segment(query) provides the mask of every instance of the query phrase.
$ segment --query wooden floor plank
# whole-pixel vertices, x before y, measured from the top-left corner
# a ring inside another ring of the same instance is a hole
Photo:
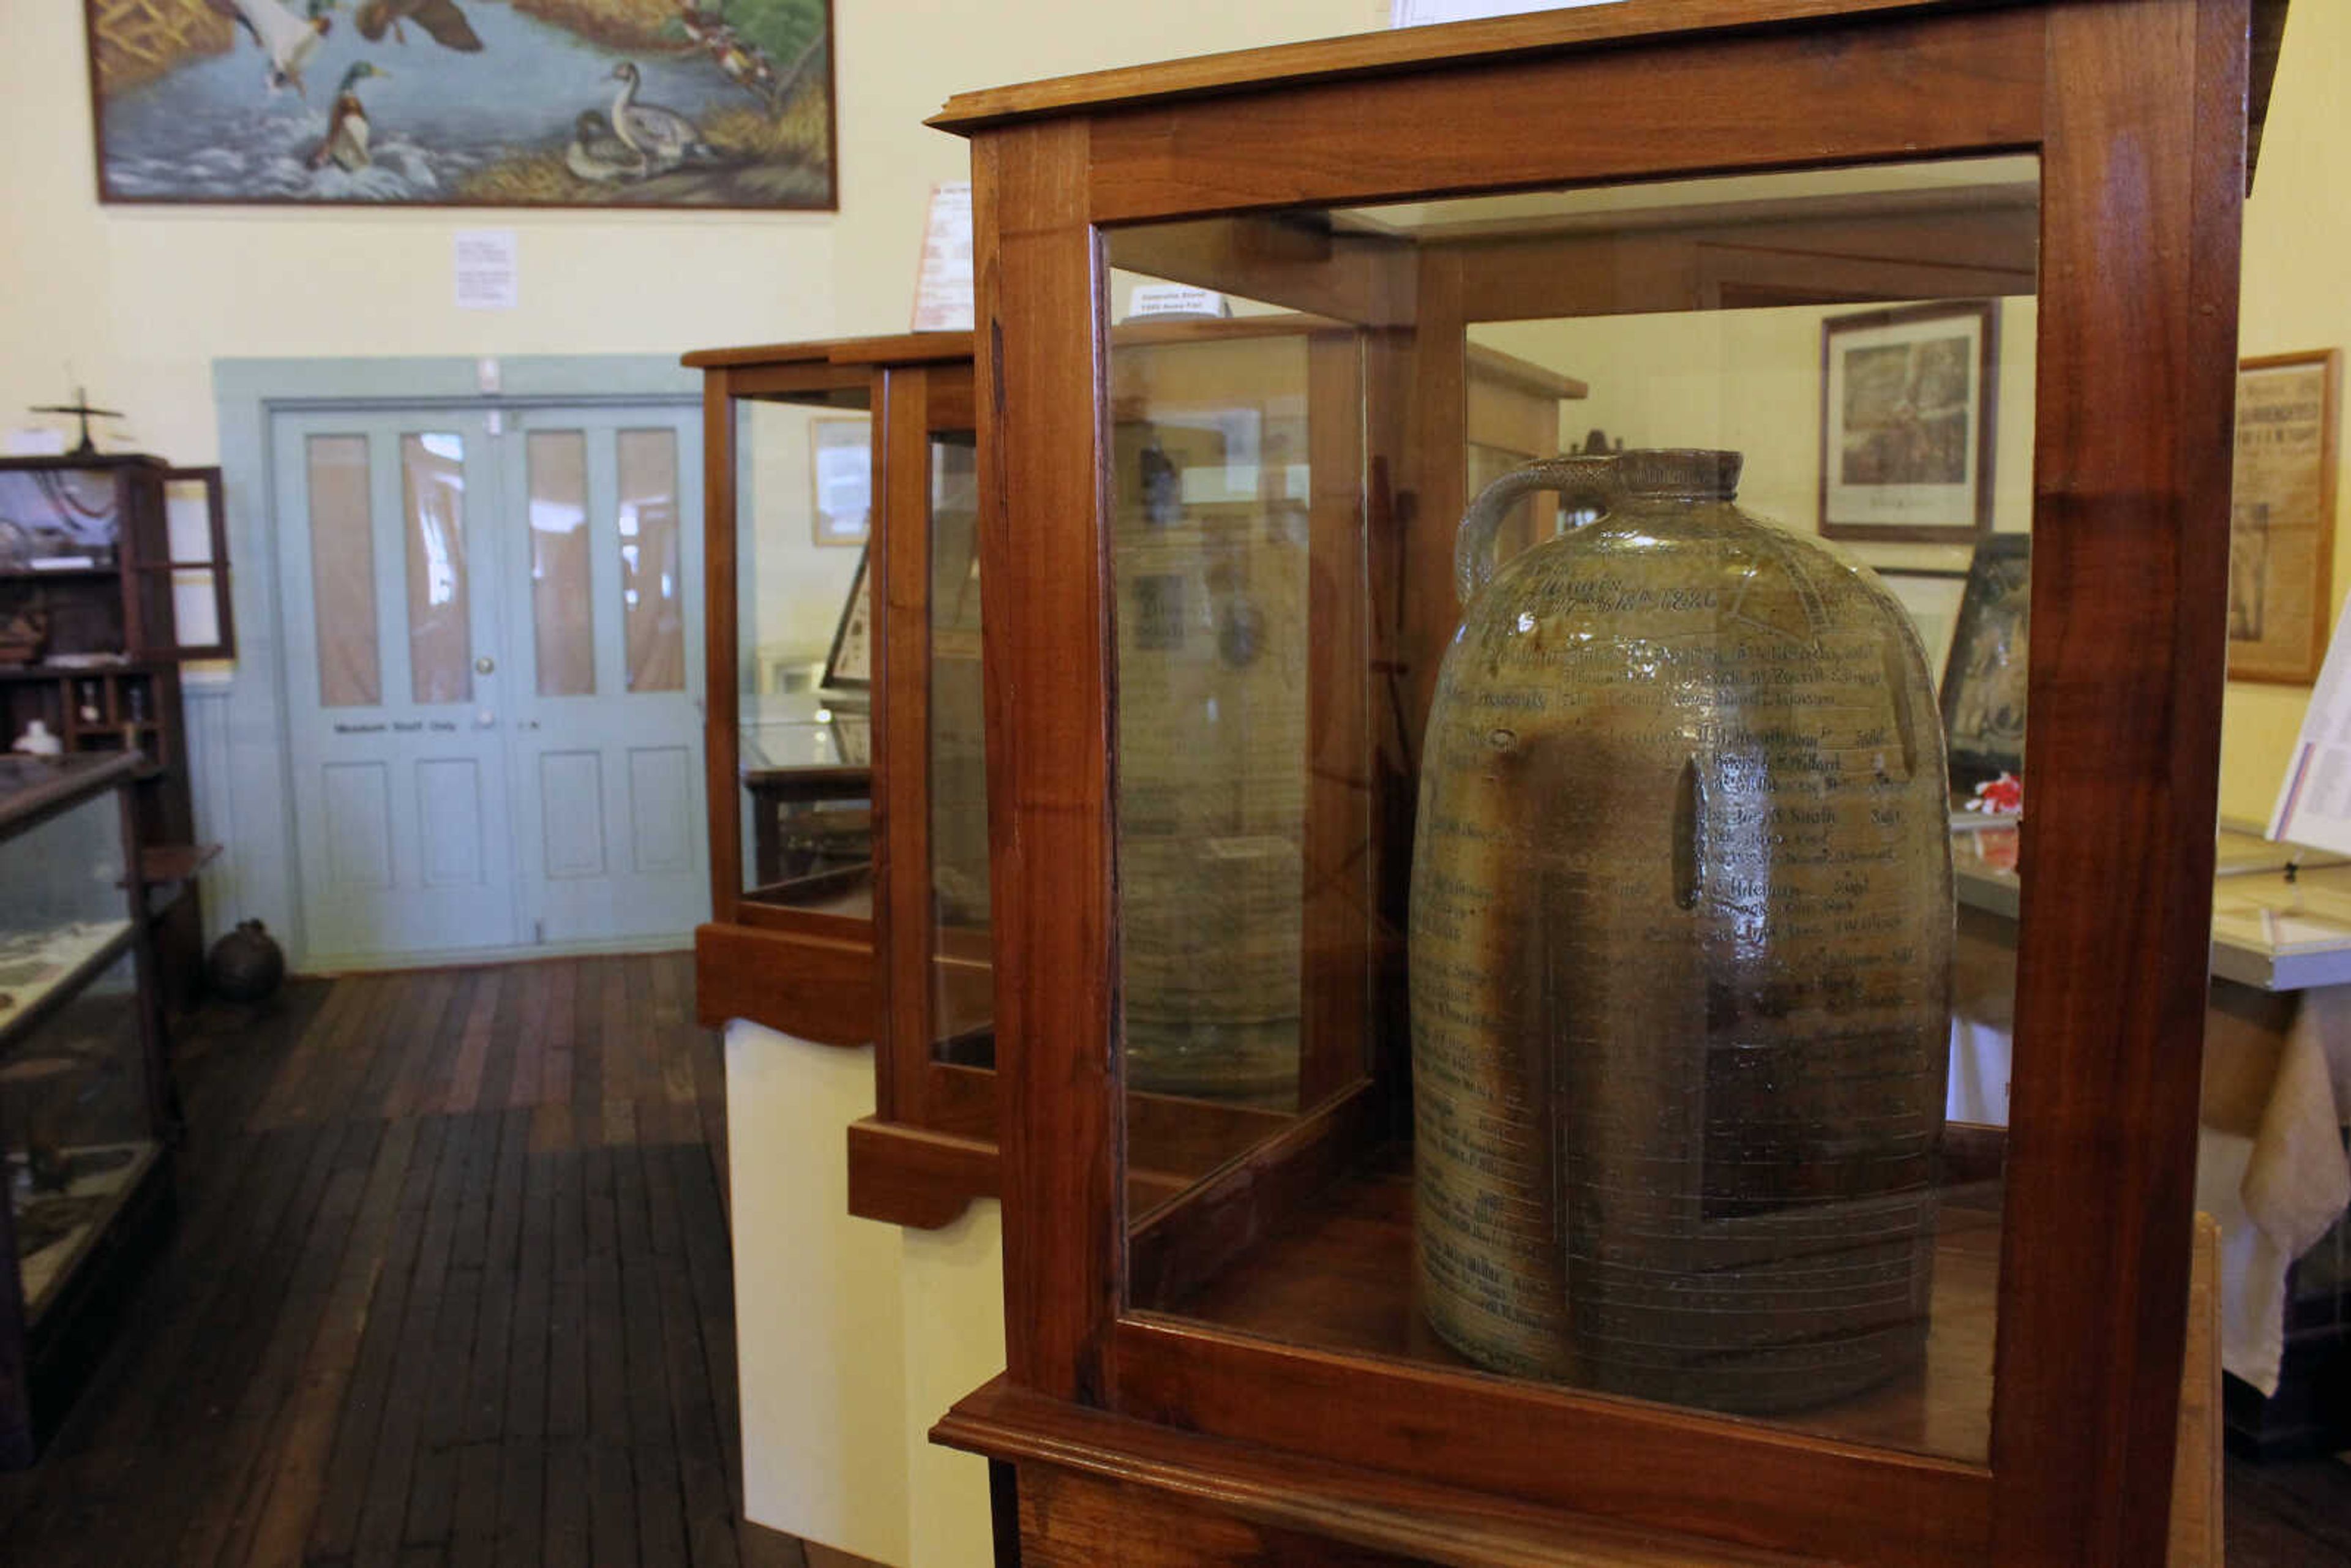
[[[507,1091],[501,1103],[510,1107],[528,1107],[537,1103],[543,1082],[545,1058],[549,1044],[552,972],[557,965],[542,962],[526,966],[521,1004],[516,1025],[517,1042]]]
[[[542,1156],[550,1187],[549,1232],[550,1275],[548,1321],[545,1430],[550,1438],[583,1439],[589,1435],[588,1286],[584,1206],[585,1155],[567,1150],[559,1156]]]
[[[400,1225],[401,1204],[424,1130],[413,1120],[387,1124],[348,1242],[310,1341],[293,1394],[282,1406],[270,1443],[259,1511],[247,1532],[233,1538],[226,1557],[232,1563],[277,1563],[298,1561],[324,1492],[333,1442]],[[307,1315],[296,1300],[288,1302],[298,1322]]]
[[[450,1072],[442,1109],[448,1112],[470,1112],[477,1108],[494,1030],[504,990],[511,982],[509,970],[486,970],[477,975],[459,1047]]]
[[[525,1178],[529,1112],[509,1108],[498,1114],[498,1145],[489,1188],[490,1207],[484,1244],[478,1315],[459,1440],[467,1443],[496,1442],[506,1429],[505,1402],[514,1333],[523,1210],[528,1197]]]
[[[380,1434],[401,1389],[394,1381],[401,1370],[396,1353],[408,1327],[420,1256],[426,1239],[431,1199],[447,1137],[448,1121],[434,1116],[419,1120],[417,1139],[401,1194],[394,1234],[388,1248],[334,1437],[306,1549],[311,1559],[341,1560],[353,1553]]]
[[[603,1007],[602,967],[601,960],[580,959],[575,975],[572,1102],[575,1135],[583,1145],[601,1140],[603,1087]]]
[[[549,1036],[538,1103],[543,1106],[569,1106],[572,1092],[579,963],[568,960],[550,965],[552,974],[546,1010]]]

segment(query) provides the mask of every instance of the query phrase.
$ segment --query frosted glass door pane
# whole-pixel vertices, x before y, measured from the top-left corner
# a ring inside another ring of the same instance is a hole
[[[413,702],[422,705],[467,702],[473,695],[467,573],[464,528],[464,450],[462,438],[451,433],[402,435],[402,458]]]
[[[619,527],[628,687],[629,691],[682,691],[684,674],[676,440],[670,429],[621,431],[617,449],[620,495]]]
[[[528,436],[528,457],[537,693],[542,696],[593,695],[595,688],[592,596],[586,497],[587,444],[582,432],[534,432]]]
[[[310,547],[321,706],[374,706],[381,702],[366,437],[358,435],[313,435],[307,442]]]

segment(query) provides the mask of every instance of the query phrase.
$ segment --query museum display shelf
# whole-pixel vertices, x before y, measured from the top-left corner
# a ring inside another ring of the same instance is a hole
[[[1100,1560],[1146,1531],[1157,1562],[2148,1563],[2166,1554],[2183,1390],[2221,684],[2236,263],[2248,144],[2283,7],[2229,0],[2026,0],[2008,5],[1629,0],[1626,4],[1220,56],[961,96],[933,123],[972,138],[977,199],[977,422],[1008,1371],[943,1420],[937,1437],[998,1459],[1001,1560]],[[2032,570],[2005,590],[2027,664],[1961,660],[1944,706],[1971,768],[2017,744],[2032,758],[2015,974],[2000,998],[2016,1040],[2005,1134],[1944,1123],[1952,968],[1912,933],[1951,929],[1944,727],[1892,597],[1809,544],[1819,534],[1890,566],[2029,537]],[[1128,301],[1146,283],[1221,294],[1235,321],[1309,317],[1298,350],[1250,371],[1248,410],[1121,340]],[[1548,427],[1558,463],[1508,493],[1539,510],[1456,528],[1495,472],[1471,435],[1476,366],[1499,352],[1576,384],[1592,416]],[[1170,1106],[1218,1103],[1232,1137],[1195,1167],[1156,1156]],[[1468,1546],[1428,1521],[1467,1518],[1524,1527]],[[1786,533],[1719,518],[1730,500]]]
[[[133,752],[54,759],[0,758],[0,883],[9,893],[0,915],[0,1147],[7,1201],[0,1218],[0,1464],[30,1464],[107,1342],[120,1304],[169,1220],[172,1117],[142,879],[127,873],[141,862],[135,791],[142,760]]]
[[[0,630],[16,656],[0,655],[0,745],[11,745],[37,720],[68,755],[134,751],[149,759],[137,790],[143,841],[153,850],[217,852],[196,842],[182,682],[188,663],[235,658],[235,643],[224,498],[217,467],[178,468],[147,454],[108,454],[0,459]],[[201,983],[203,915],[193,878],[157,878],[153,910],[164,993],[175,1007],[192,1000]]]

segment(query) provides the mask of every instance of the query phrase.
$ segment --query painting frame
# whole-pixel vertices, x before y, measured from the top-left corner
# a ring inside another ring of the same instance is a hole
[[[818,687],[820,693],[863,693],[872,691],[875,642],[869,569],[871,548],[862,551],[828,653]]]
[[[810,438],[812,543],[817,547],[862,548],[871,541],[874,490],[872,423],[869,416],[812,417],[809,422]]]
[[[1938,301],[1823,318],[1822,329],[1819,531],[1825,538],[1861,541],[1968,544],[1990,536],[1993,527],[2000,314],[1997,298]]]
[[[2230,550],[2228,679],[2308,686],[2319,676],[2332,630],[2334,537],[2336,526],[2341,350],[2331,348],[2243,358],[2239,367]]]
[[[1966,798],[1978,785],[2006,772],[2022,777],[2026,688],[2029,664],[2031,535],[2001,532],[1980,539],[1969,568],[1940,687],[1939,705],[1947,739],[1948,764],[1954,798]]]
[[[95,190],[101,206],[238,206],[737,212],[840,211],[837,41],[833,0],[699,0],[700,8],[632,0],[82,0]],[[643,110],[683,109],[691,139],[665,143],[613,135],[622,60],[642,65]],[[503,107],[509,134],[460,141],[445,121],[478,127],[486,103]],[[362,110],[355,165],[349,138],[338,139],[345,87]],[[350,82],[347,75],[361,58],[407,80]],[[179,28],[143,26],[159,4],[182,15]],[[530,55],[517,28],[564,45]],[[535,114],[528,138],[515,139],[515,118]],[[559,114],[548,78],[565,73]],[[437,118],[432,110],[455,102],[466,111]],[[611,61],[609,77],[587,68]]]

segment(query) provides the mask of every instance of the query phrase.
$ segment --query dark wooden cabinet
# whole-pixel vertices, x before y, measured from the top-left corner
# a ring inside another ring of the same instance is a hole
[[[72,756],[135,750],[147,761],[135,790],[159,934],[158,958],[162,995],[174,1009],[190,1003],[201,987],[203,923],[194,873],[215,848],[196,844],[182,677],[185,664],[234,658],[235,643],[219,469],[178,468],[142,454],[0,460],[0,625],[42,627],[29,656],[0,664],[0,727],[11,745],[37,721]]]
[[[1224,56],[963,96],[934,122],[973,139],[977,232],[978,555],[987,591],[985,675],[1008,1370],[946,1418],[939,1437],[1000,1460],[999,1561],[1587,1563],[2149,1563],[2164,1558],[2187,1333],[2199,1064],[2212,872],[2239,228],[2252,78],[2249,0],[2028,0],[2004,5],[1866,0],[1628,0],[1628,4]],[[1472,372],[1481,350],[1528,358],[1588,385],[1594,422],[1638,444],[1745,450],[1749,503],[1808,532],[1831,471],[1855,484],[1822,415],[1924,427],[1966,402],[1926,388],[1940,351],[1917,336],[1871,341],[1876,359],[1831,362],[1824,313],[1959,297],[1999,301],[2004,419],[1952,423],[1925,444],[1994,452],[1988,500],[1922,457],[1867,499],[1973,533],[1983,507],[2034,534],[2027,812],[2011,1124],[1998,1172],[1946,1172],[1923,1364],[1867,1394],[1759,1419],[1639,1400],[1473,1365],[1428,1329],[1416,1299],[1416,1141],[1453,1132],[1415,1120],[1406,1022],[1406,891],[1429,701],[1457,622],[1453,535],[1472,480]],[[1332,326],[1256,390],[1263,408],[1352,408],[1276,447],[1273,419],[1222,420],[1188,392],[1142,386],[1113,320],[1135,277],[1223,290],[1239,312],[1307,312]],[[1134,515],[1123,476],[1209,465],[1258,475],[1244,518]],[[1186,1071],[1216,1061],[1280,1091],[1219,1105]],[[1887,381],[1831,399],[1832,374]]]

